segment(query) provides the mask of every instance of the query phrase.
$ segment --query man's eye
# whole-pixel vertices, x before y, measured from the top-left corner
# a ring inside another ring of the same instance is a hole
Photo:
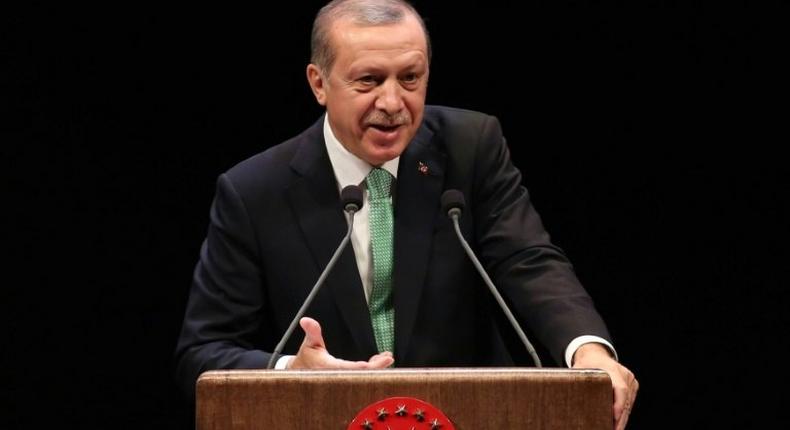
[[[402,77],[402,81],[406,82],[407,83],[413,83],[417,81],[418,79],[418,75],[415,73],[410,73]]]
[[[370,75],[366,75],[358,79],[359,82],[367,85],[374,84],[378,81],[376,79],[374,76]]]

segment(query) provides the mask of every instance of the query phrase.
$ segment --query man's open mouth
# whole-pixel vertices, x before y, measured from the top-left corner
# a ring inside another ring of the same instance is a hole
[[[383,132],[391,132],[395,130],[399,127],[399,125],[395,125],[389,126],[373,124],[371,127]]]

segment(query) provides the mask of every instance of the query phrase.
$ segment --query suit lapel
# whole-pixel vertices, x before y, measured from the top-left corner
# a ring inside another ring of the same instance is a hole
[[[395,312],[396,354],[396,364],[405,359],[409,340],[413,331],[429,260],[435,220],[438,214],[440,197],[443,185],[446,156],[431,144],[432,133],[424,124],[414,139],[401,156],[397,181],[395,211],[395,226],[393,299]]]
[[[291,166],[300,176],[289,188],[289,196],[294,212],[319,271],[325,268],[347,231],[347,225],[342,210],[334,174],[324,144],[322,128],[323,116],[307,133],[299,150],[292,161]],[[359,349],[363,354],[369,356],[376,353],[375,342],[369,313],[352,246],[350,242],[326,279],[326,284],[323,288],[330,288],[333,298]]]

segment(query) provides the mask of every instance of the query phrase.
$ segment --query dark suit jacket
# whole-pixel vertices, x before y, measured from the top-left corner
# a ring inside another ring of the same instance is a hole
[[[604,324],[561,250],[552,245],[512,162],[497,119],[477,112],[427,105],[423,124],[401,157],[394,199],[395,225],[393,300],[395,311],[395,366],[485,366],[514,364],[505,339],[515,337],[459,243],[451,223],[440,209],[440,196],[444,190],[454,188],[464,192],[467,204],[460,223],[464,234],[514,313],[558,363],[562,363],[565,348],[574,337],[586,334],[609,338]],[[219,177],[208,232],[196,269],[176,354],[178,380],[190,393],[201,371],[223,368],[264,368],[272,351],[347,231],[336,182],[325,147],[321,119],[300,135],[244,161]],[[328,350],[338,358],[364,361],[377,352],[370,319],[352,247],[348,246],[306,314],[320,321]],[[297,329],[283,353],[296,353],[304,335]]]

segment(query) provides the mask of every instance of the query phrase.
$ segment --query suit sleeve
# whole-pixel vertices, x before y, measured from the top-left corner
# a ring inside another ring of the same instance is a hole
[[[522,185],[521,173],[513,164],[498,121],[493,116],[484,121],[476,151],[473,193],[476,244],[486,269],[521,322],[535,334],[557,363],[565,363],[564,352],[571,341],[579,336],[591,335],[610,340],[609,334],[591,299],[577,278],[571,264],[561,249],[551,243],[549,235],[543,227],[540,217],[531,203],[529,193]]]
[[[189,396],[194,396],[195,383],[202,372],[211,369],[244,368],[264,368],[269,360],[269,354],[253,348],[255,337],[259,331],[265,296],[260,255],[248,214],[242,200],[225,174],[218,179],[215,197],[211,207],[209,229],[200,253],[200,258],[195,270],[181,334],[176,349],[176,374],[179,383]]]

